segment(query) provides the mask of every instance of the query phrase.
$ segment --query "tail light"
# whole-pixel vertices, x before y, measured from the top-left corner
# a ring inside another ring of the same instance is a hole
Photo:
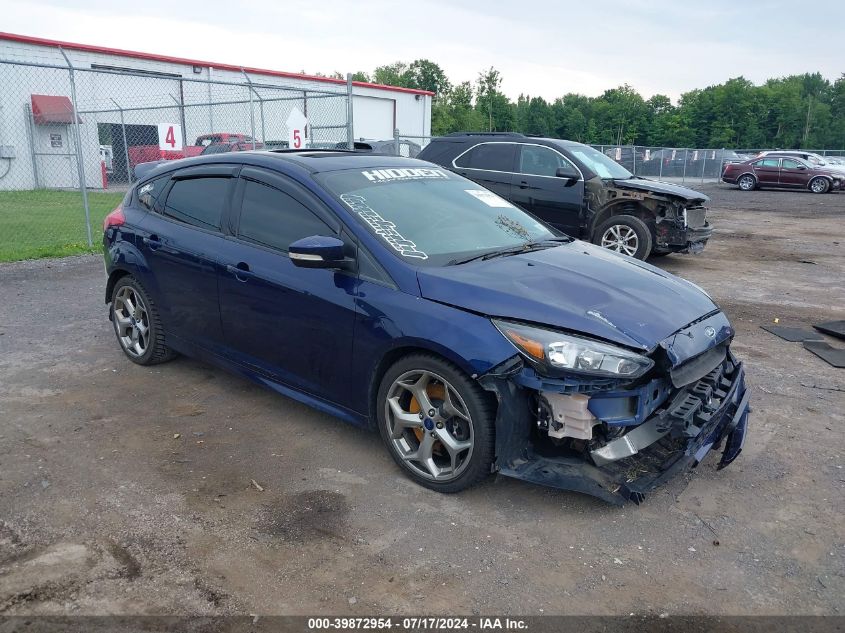
[[[123,212],[122,206],[119,205],[104,218],[103,227],[104,233],[107,229],[122,226],[125,222],[125,216]]]

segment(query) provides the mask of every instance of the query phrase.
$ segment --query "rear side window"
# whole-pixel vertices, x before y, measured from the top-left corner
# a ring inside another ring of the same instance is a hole
[[[764,159],[754,163],[755,166],[760,167],[779,167],[779,159],[775,158],[767,158],[769,159]]]
[[[173,185],[167,197],[164,214],[185,223],[202,228],[212,230],[219,230],[229,184],[232,179],[217,177],[202,177],[190,179],[177,180]]]
[[[170,177],[165,176],[146,183],[142,185],[138,188],[138,201],[140,205],[147,209],[152,210],[156,209],[156,203],[161,195]]]
[[[290,195],[267,185],[246,179],[238,230],[238,236],[261,245],[280,250],[286,251],[291,243],[299,239],[315,235],[334,235],[334,231],[330,228],[304,205]]]
[[[458,167],[496,171],[509,172],[513,171],[516,146],[512,143],[484,143],[474,147],[456,159],[455,164]]]

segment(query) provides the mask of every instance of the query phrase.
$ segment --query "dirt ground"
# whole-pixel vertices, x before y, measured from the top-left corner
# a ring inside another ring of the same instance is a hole
[[[498,477],[460,495],[443,496],[415,486],[400,473],[376,437],[213,367],[185,358],[150,369],[133,365],[120,353],[102,302],[104,278],[101,258],[81,257],[0,265],[0,613],[5,614],[421,614],[835,614],[845,610],[845,469],[845,372],[758,328],[768,322],[799,326],[845,317],[845,193],[742,192],[724,185],[707,185],[716,234],[702,255],[660,258],[654,262],[701,285],[722,305],[738,330],[733,350],[746,362],[754,410],[745,451],[730,468],[717,472],[715,456],[650,496],[642,506],[611,507],[595,499]]]

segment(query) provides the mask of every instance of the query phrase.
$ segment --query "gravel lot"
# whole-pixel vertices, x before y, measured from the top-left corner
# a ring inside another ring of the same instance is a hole
[[[800,348],[759,329],[763,323],[803,326],[845,316],[845,193],[742,192],[722,185],[704,185],[711,197],[716,234],[702,255],[660,258],[654,262],[701,285],[723,306],[738,330],[733,350],[746,362],[754,410],[745,453],[730,468],[717,472],[713,455],[691,475],[678,478],[637,506],[615,508],[587,497],[497,477],[460,495],[443,496],[415,486],[398,471],[376,437],[213,367],[185,358],[150,369],[131,364],[118,349],[102,300],[104,278],[101,258],[91,256],[0,265],[0,614],[250,614],[497,613],[520,614],[833,614],[845,609],[845,498],[845,374]]]

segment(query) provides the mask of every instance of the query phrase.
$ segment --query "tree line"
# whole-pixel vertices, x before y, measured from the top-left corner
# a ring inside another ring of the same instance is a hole
[[[632,86],[625,85],[607,90],[600,96],[590,97],[572,92],[549,102],[542,98],[521,94],[514,103],[501,91],[502,75],[493,67],[479,73],[475,81],[452,84],[441,67],[430,60],[419,59],[410,63],[398,62],[376,68],[372,73],[358,72],[352,76],[356,80],[427,90],[434,93],[432,109],[432,134],[441,135],[457,131],[511,131],[562,138],[593,144],[715,148],[845,149],[845,73],[832,83],[818,73],[773,78],[758,86],[743,77],[732,78],[721,84],[685,92],[675,104],[667,95],[656,94],[645,100]]]

